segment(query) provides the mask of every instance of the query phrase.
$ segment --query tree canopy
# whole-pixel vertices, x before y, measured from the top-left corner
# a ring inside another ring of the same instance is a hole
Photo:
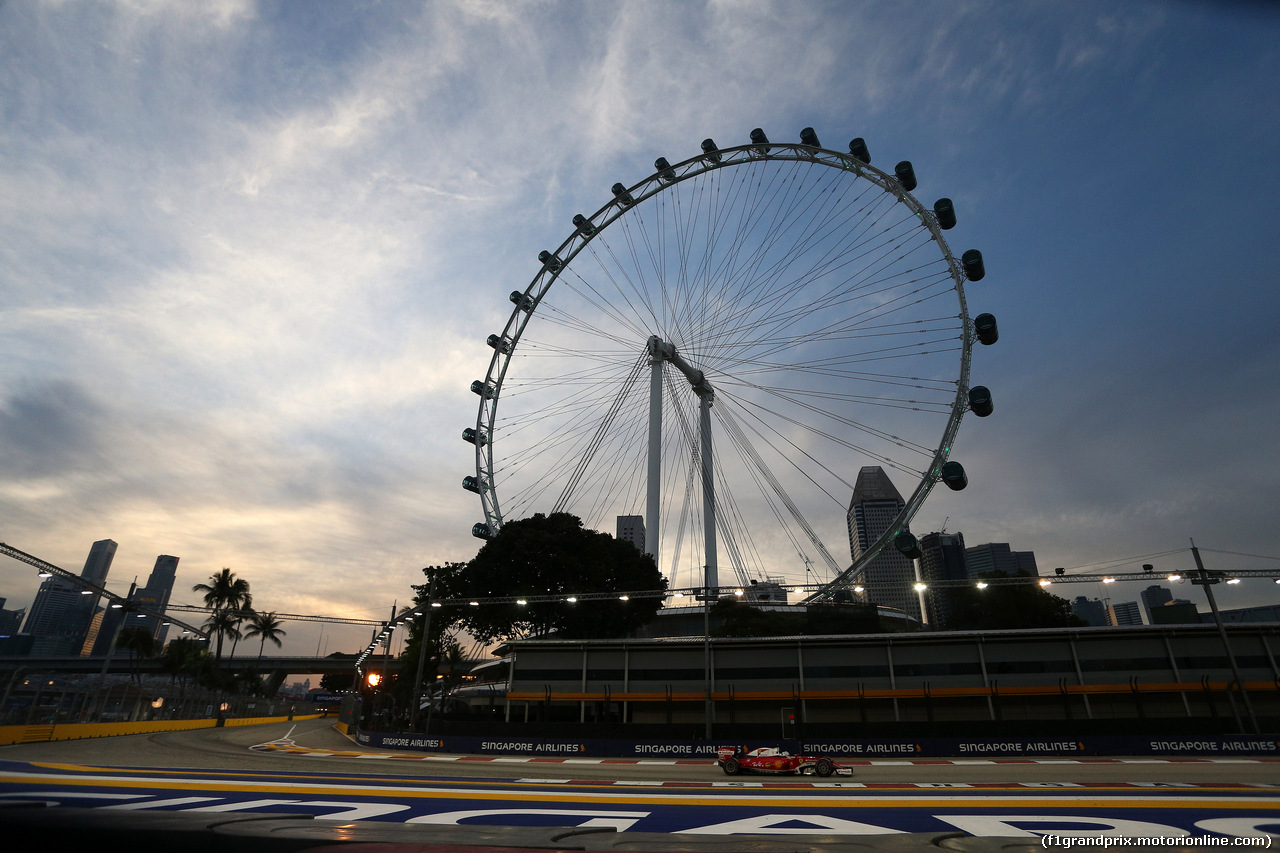
[[[1085,622],[1073,613],[1068,601],[1049,592],[1031,580],[1032,576],[1027,574],[1028,582],[1016,584],[993,584],[982,590],[971,587],[949,590],[952,609],[946,628],[957,630],[987,630],[1084,626]],[[978,579],[1005,579],[1013,576],[1003,572],[987,572],[979,575]]]
[[[506,522],[469,563],[436,568],[436,598],[482,598],[631,592],[666,589],[666,581],[651,556],[643,554],[630,543],[583,527],[581,519],[565,512]],[[624,601],[613,598],[572,603],[559,601],[480,605],[450,614],[472,636],[485,643],[504,638],[552,633],[565,638],[598,638],[622,636],[652,619],[662,603],[658,597]],[[415,588],[425,597],[426,585]]]

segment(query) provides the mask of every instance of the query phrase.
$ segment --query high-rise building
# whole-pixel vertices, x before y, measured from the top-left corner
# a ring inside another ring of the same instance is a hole
[[[1156,624],[1152,614],[1152,608],[1163,605],[1173,600],[1172,591],[1158,584],[1152,584],[1142,591],[1140,596],[1143,608],[1146,614],[1148,624]]]
[[[1108,614],[1106,605],[1100,600],[1087,598],[1083,596],[1078,596],[1070,603],[1073,614],[1091,626],[1104,626],[1108,624]]]
[[[92,646],[92,656],[106,656],[117,639],[117,633],[125,627],[127,614],[125,609],[117,602],[104,610],[97,628],[97,634]],[[128,602],[132,600],[137,589],[136,582],[131,583],[129,591],[125,598]]]
[[[25,632],[33,636],[32,655],[71,655],[78,654],[84,642],[98,602],[98,595],[82,595],[82,589],[70,581],[50,576],[41,584],[27,617]],[[80,577],[101,588],[105,582],[118,545],[114,541],[106,539],[93,543]]]
[[[133,599],[137,604],[162,614],[167,607],[175,580],[179,557],[167,555],[159,555],[146,584],[134,594]],[[149,628],[152,632],[153,638],[163,646],[167,633],[167,626],[164,619],[158,619],[146,614],[136,620],[136,626]]]
[[[1000,572],[1010,575],[1021,574],[1038,575],[1038,569],[1033,551],[1013,551],[1008,543],[988,543],[968,548],[966,553],[970,574],[974,577],[991,572]]]
[[[616,539],[631,542],[641,553],[645,553],[645,539],[646,535],[644,517],[636,515],[623,515],[617,517],[617,530]]]
[[[1140,625],[1144,624],[1142,618],[1142,613],[1136,601],[1112,603],[1107,609],[1108,624],[1113,626]]]
[[[7,598],[0,598],[0,635],[7,636],[16,634],[19,632],[25,613],[25,609],[11,610],[5,609],[4,606],[7,602]]]
[[[851,552],[854,563],[889,529],[906,504],[882,468],[877,465],[861,468],[856,481],[847,515]],[[919,594],[912,588],[916,580],[914,562],[891,546],[882,550],[866,567],[862,577],[866,600],[899,609],[916,619],[922,618]]]
[[[925,594],[926,610],[929,625],[936,629],[952,628],[953,598],[960,591],[955,588],[935,588],[934,584],[940,581],[964,580],[969,577],[963,533],[952,533],[930,533],[922,536],[920,542],[922,553],[920,560],[921,580],[930,587]]]

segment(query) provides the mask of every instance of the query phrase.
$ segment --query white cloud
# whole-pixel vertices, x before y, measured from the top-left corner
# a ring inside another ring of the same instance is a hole
[[[0,16],[0,460],[0,538],[73,569],[99,537],[121,541],[120,577],[148,569],[156,552],[182,555],[180,585],[229,565],[248,576],[270,609],[317,612],[331,603],[379,612],[407,591],[422,564],[470,557],[479,503],[457,483],[475,462],[459,431],[474,421],[476,401],[466,388],[489,364],[484,335],[500,330],[511,309],[505,294],[529,283],[538,252],[568,235],[571,215],[603,205],[612,182],[639,180],[657,155],[683,160],[706,135],[736,145],[758,124],[779,141],[812,124],[830,148],[865,135],[878,165],[915,157],[927,191],[960,194],[957,244],[983,237],[991,273],[974,300],[1012,319],[1004,342],[979,356],[998,405],[991,422],[966,419],[957,447],[972,475],[969,491],[932,496],[921,518],[963,529],[970,541],[1007,540],[1062,565],[1170,546],[1190,520],[1210,528],[1205,537],[1243,537],[1256,554],[1280,550],[1260,513],[1275,458],[1265,428],[1277,418],[1270,350],[1253,348],[1254,369],[1222,376],[1238,341],[1224,335],[1213,367],[1225,390],[1200,412],[1184,395],[1206,385],[1180,338],[1223,334],[1218,324],[1156,334],[1141,320],[1174,292],[1263,321],[1275,306],[1248,294],[1273,240],[1262,216],[1236,221],[1225,280],[1212,286],[1182,271],[1187,246],[1128,236],[1133,224],[1107,218],[1119,199],[1196,190],[1160,145],[1137,187],[1125,162],[1084,157],[1072,133],[1130,126],[1136,104],[1177,110],[1212,103],[1214,134],[1197,138],[1201,163],[1235,162],[1231,139],[1274,140],[1275,104],[1257,71],[1276,62],[1264,27],[1161,7],[1011,7],[1007,4],[593,3],[438,2],[416,7],[135,2],[105,6],[5,4]],[[1258,154],[1251,179],[1215,196],[1194,191],[1186,205],[1209,223],[1224,200],[1269,210],[1277,160]],[[1131,349],[1099,346],[1107,338],[1137,337],[1153,353],[1143,373]],[[25,575],[0,574],[14,607],[34,588]],[[1091,268],[1081,260],[1104,243],[1122,255]],[[1062,220],[1042,223],[1027,242],[1026,221],[1058,213]],[[1249,71],[1227,60],[1252,48]],[[1191,100],[1180,74],[1198,77]],[[1114,297],[1093,310],[1080,301]]]

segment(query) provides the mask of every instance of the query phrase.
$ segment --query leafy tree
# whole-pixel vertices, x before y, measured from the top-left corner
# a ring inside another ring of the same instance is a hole
[[[275,612],[263,613],[254,611],[247,620],[249,626],[243,634],[246,639],[256,637],[260,637],[260,648],[257,660],[261,660],[266,641],[272,641],[277,648],[283,647],[281,638],[288,634],[282,628],[283,622],[277,618]]]
[[[630,543],[584,528],[580,519],[566,512],[506,522],[498,534],[486,543],[468,564],[445,582],[446,593],[457,597],[482,598],[513,596],[569,596],[573,594],[626,592],[666,589],[666,581],[650,555],[643,554]],[[469,634],[484,644],[500,638],[555,633],[564,638],[598,638],[622,636],[652,619],[662,603],[658,597],[625,601],[611,598],[573,603],[557,601],[483,605],[465,608],[458,618]],[[441,594],[442,582],[437,578],[437,597]]]
[[[198,674],[201,661],[205,655],[205,651],[197,640],[186,638],[178,638],[169,642],[160,656],[161,671],[171,675],[171,683],[180,678],[180,701],[185,701],[185,691],[188,678]]]
[[[992,584],[982,591],[972,587],[950,590],[952,609],[951,617],[945,627],[954,630],[989,630],[1064,627],[1079,627],[1087,624],[1073,613],[1068,601],[1049,592],[1032,580],[1035,576],[1028,573],[1009,574],[1004,572],[987,572],[979,575],[977,579],[998,580],[1013,577],[1026,577],[1026,583],[1008,584]]]
[[[348,671],[323,674],[320,681],[320,687],[327,692],[342,692],[355,690],[355,670]]]
[[[431,612],[430,635],[425,643],[427,658],[422,664],[424,696],[433,685],[441,664],[442,652],[453,642],[461,614],[459,607],[434,608]],[[399,676],[394,683],[395,698],[401,707],[410,707],[413,700],[414,682],[418,669],[418,661],[423,649],[423,631],[426,618],[418,618],[409,623],[409,636],[400,657]],[[461,588],[460,576],[467,564],[455,562],[424,568],[423,573],[434,580],[436,600],[461,597],[457,590]],[[431,586],[430,580],[427,584],[415,585],[415,605],[427,605]]]
[[[762,610],[748,603],[725,597],[712,606],[710,616],[713,623],[712,635],[722,637],[753,637],[798,635],[804,633],[805,617],[801,614],[775,612]]]

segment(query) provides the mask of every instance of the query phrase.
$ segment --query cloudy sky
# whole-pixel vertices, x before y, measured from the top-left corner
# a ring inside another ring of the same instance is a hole
[[[866,137],[878,164],[913,161],[924,201],[946,194],[962,214],[955,240],[983,250],[989,275],[968,290],[971,308],[999,316],[1001,342],[976,353],[972,380],[993,389],[996,415],[964,421],[954,454],[970,473],[967,491],[936,490],[912,528],[961,530],[970,544],[999,540],[1036,553],[1041,567],[1190,568],[1193,537],[1214,567],[1280,569],[1275,479],[1280,468],[1280,277],[1273,257],[1280,238],[1280,10],[1264,2],[484,2],[28,2],[0,4],[0,540],[77,573],[95,539],[120,543],[109,585],[122,591],[163,553],[181,557],[175,600],[224,565],[250,581],[260,609],[379,619],[421,579],[420,567],[473,557],[480,501],[458,485],[475,463],[459,432],[476,420],[470,385],[489,365],[485,336],[507,321],[507,293],[530,282],[539,250],[565,239],[573,213],[602,206],[613,182],[645,178],[655,157],[693,157],[703,137],[740,145],[755,126],[784,141],[812,125],[824,141]],[[369,634],[291,623],[287,651],[354,650]],[[2,557],[0,591],[9,608],[29,606],[38,582],[29,567]],[[1278,600],[1275,587],[1256,580],[1236,603]]]

